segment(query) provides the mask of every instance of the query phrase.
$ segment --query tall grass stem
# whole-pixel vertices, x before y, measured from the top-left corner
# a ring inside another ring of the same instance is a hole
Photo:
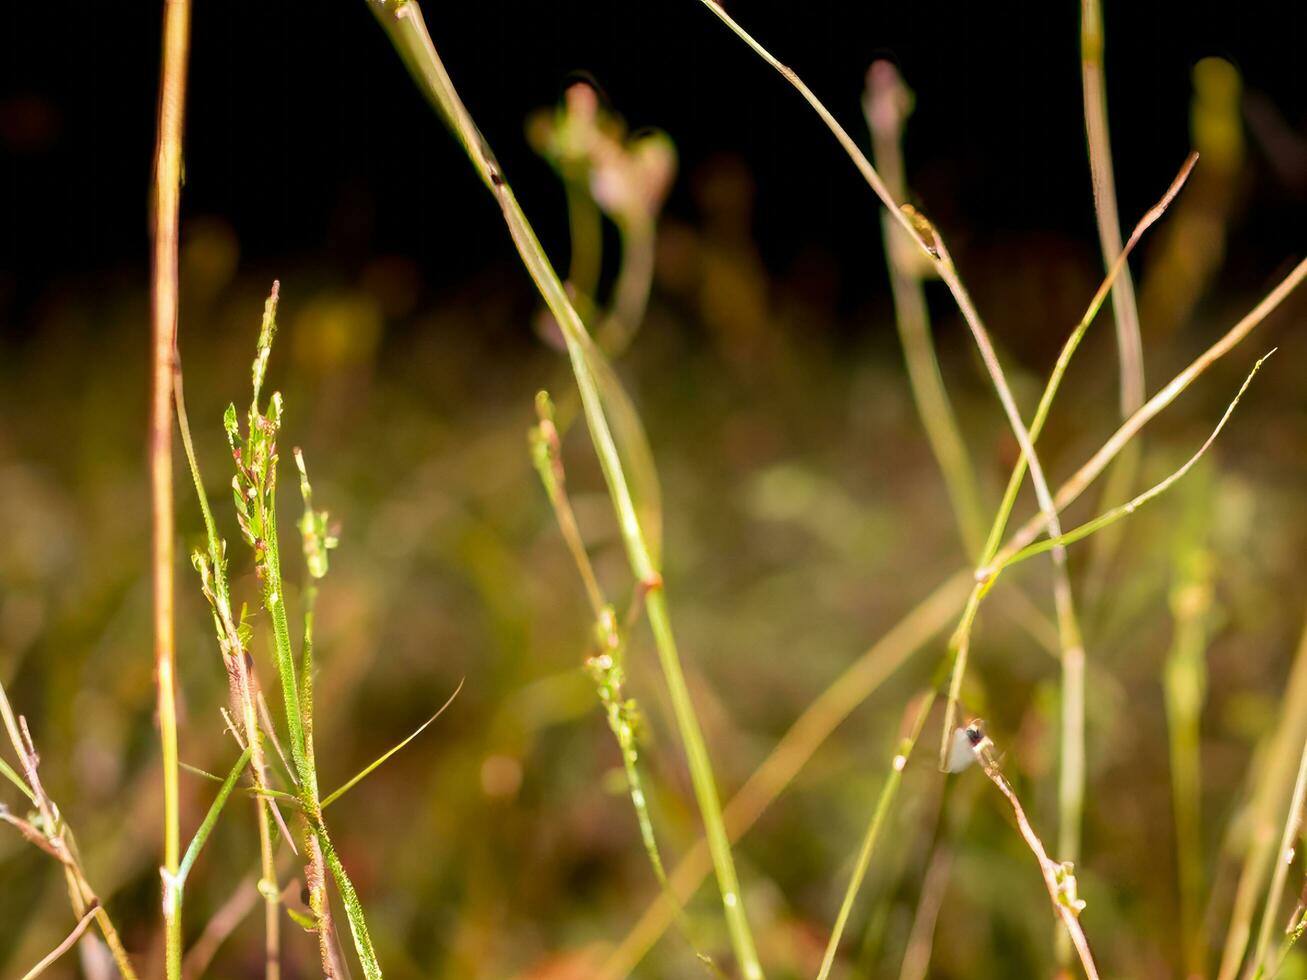
[[[153,208],[151,397],[149,429],[149,461],[152,513],[152,563],[155,669],[163,771],[164,834],[163,861],[166,970],[169,980],[181,980],[181,927],[175,881],[180,857],[179,771],[175,682],[174,571],[174,514],[172,472],[172,370],[178,318],[178,223],[182,162],[182,137],[190,31],[190,0],[165,0],[154,178]]]
[[[432,101],[463,148],[485,185],[497,200],[520,256],[564,335],[590,432],[617,514],[632,569],[646,596],[646,607],[714,863],[726,921],[740,969],[747,980],[756,980],[763,975],[749,926],[707,749],[681,668],[654,553],[645,534],[601,400],[594,365],[603,361],[516,199],[496,159],[458,95],[431,40],[416,1],[374,0],[369,4],[425,94]]]

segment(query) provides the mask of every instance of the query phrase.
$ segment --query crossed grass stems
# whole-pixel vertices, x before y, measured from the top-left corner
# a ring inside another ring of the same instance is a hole
[[[1146,214],[1124,246],[1120,243],[1114,198],[1101,73],[1101,14],[1093,2],[1085,2],[1082,32],[1087,131],[1107,276],[1060,355],[1030,427],[1025,427],[982,322],[936,229],[915,207],[899,203],[854,141],[795,73],[780,63],[714,2],[704,4],[800,92],[831,130],[886,207],[885,233],[914,390],[973,555],[976,507],[963,483],[968,468],[943,387],[929,384],[938,371],[926,326],[903,323],[906,294],[914,278],[892,236],[903,233],[927,265],[945,282],[965,318],[1022,452],[976,564],[972,584],[937,680],[949,679],[940,760],[956,727],[958,698],[977,612],[1003,570],[1038,553],[1052,551],[1058,636],[1063,668],[1062,776],[1059,791],[1061,848],[1077,853],[1084,788],[1083,737],[1084,651],[1066,569],[1065,546],[1109,527],[1173,486],[1211,446],[1264,359],[1258,360],[1205,444],[1180,468],[1160,483],[1065,533],[1057,515],[1118,457],[1110,485],[1132,485],[1138,449],[1133,440],[1141,428],[1267,316],[1307,273],[1305,261],[1227,334],[1150,400],[1144,401],[1138,323],[1125,260],[1146,229],[1164,213],[1196,162],[1192,155],[1161,201]],[[647,465],[648,445],[626,425],[610,426],[609,414],[629,421],[630,403],[536,239],[485,139],[462,103],[437,53],[414,0],[378,0],[372,6],[413,75],[468,155],[483,182],[499,202],[515,246],[563,334],[595,448],[614,504],[636,582],[636,596],[645,602],[685,748],[737,963],[747,978],[762,976],[728,842],[743,831],[838,721],[827,720],[827,728],[806,713],[790,734],[808,724],[802,737],[786,740],[739,794],[751,804],[730,828],[720,804],[692,706],[688,703],[658,574],[622,460]],[[669,880],[652,833],[638,774],[629,718],[635,706],[621,694],[620,654],[625,648],[612,607],[598,589],[565,492],[558,441],[547,396],[541,395],[533,445],[538,469],[591,601],[600,651],[588,661],[621,751],[643,840],[663,892],[664,917],[684,923],[678,904],[702,877],[702,851],[694,851]],[[1125,274],[1125,286],[1112,294],[1117,313],[1125,421],[1115,434],[1055,495],[1050,489],[1034,448],[1070,359],[1114,284]],[[1073,862],[1052,862],[1030,824],[1010,783],[993,766],[984,771],[1009,800],[1023,836],[1039,861],[1054,910],[1088,977],[1098,973],[1082,929]],[[818,974],[826,978],[833,964],[839,940],[905,766],[924,724],[938,687],[932,687],[895,755]],[[1002,544],[1026,470],[1030,473],[1041,512]],[[619,951],[602,972],[609,977],[634,964],[640,951]],[[649,943],[665,922],[644,929]],[[905,658],[904,644],[893,645],[894,655]],[[863,689],[876,683],[858,674]],[[786,762],[767,768],[787,750]]]

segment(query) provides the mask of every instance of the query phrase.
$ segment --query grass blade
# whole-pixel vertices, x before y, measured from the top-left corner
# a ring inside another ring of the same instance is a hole
[[[2,759],[0,759],[0,773],[18,788],[35,807],[36,804],[36,798],[31,790],[17,772]]]
[[[460,679],[458,686],[443,705],[426,721],[400,742],[395,745],[359,772],[336,790],[328,794],[321,802],[321,808],[325,810],[330,804],[338,799],[417,737],[449,707],[461,691],[465,679]]]
[[[223,781],[211,806],[189,845],[179,865],[176,882],[180,900],[180,894],[190,870],[211,833],[241,773],[249,762],[252,750],[247,746]]]
[[[1228,421],[1248,387],[1266,359],[1274,353],[1274,349],[1257,361],[1211,434],[1193,456],[1165,479],[1128,501],[1066,532],[1058,538],[1039,541],[1022,549],[999,563],[978,573],[985,577],[997,574],[1008,567],[1035,555],[1079,541],[1135,512],[1138,508],[1164,493],[1179,480],[1184,477],[1209,449]]]

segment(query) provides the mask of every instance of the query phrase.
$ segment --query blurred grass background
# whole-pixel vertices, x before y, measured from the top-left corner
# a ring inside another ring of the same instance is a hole
[[[270,372],[288,405],[283,439],[303,448],[342,540],[318,606],[317,759],[328,787],[342,781],[425,720],[465,676],[462,695],[430,730],[332,809],[333,837],[366,902],[381,958],[391,976],[588,977],[657,893],[624,792],[619,758],[581,665],[591,631],[585,599],[525,450],[535,390],[572,388],[493,210],[360,8],[326,13],[301,36],[287,13],[197,14],[183,223],[181,346],[192,423],[223,533],[233,543],[220,411],[243,396],[261,302],[274,275],[282,280],[282,333]],[[586,69],[632,126],[659,125],[676,141],[682,165],[660,228],[649,314],[620,369],[642,412],[663,480],[668,593],[724,796],[742,783],[816,694],[965,559],[904,379],[871,197],[785,89],[689,4],[639,12],[596,3],[575,13],[523,11],[510,37],[487,38],[489,12],[428,13],[454,73],[560,267],[568,242],[560,185],[523,139],[523,121]],[[76,830],[88,873],[143,966],[161,945],[158,914],[159,781],[149,634],[144,225],[157,34],[152,10],[121,48],[98,48],[99,12],[44,57],[21,13],[9,10],[0,133],[6,154],[4,257],[0,286],[0,680],[34,729],[46,785]],[[1099,960],[1113,976],[1171,976],[1182,955],[1163,676],[1190,584],[1205,588],[1199,645],[1208,677],[1201,724],[1201,839],[1213,945],[1228,913],[1248,785],[1277,714],[1303,621],[1307,404],[1301,384],[1303,301],[1299,296],[1144,434],[1144,479],[1159,480],[1201,444],[1256,355],[1280,345],[1211,454],[1176,491],[1133,517],[1104,587],[1086,607],[1090,796],[1080,883]],[[1100,277],[1078,94],[1075,11],[960,12],[947,39],[910,14],[739,5],[863,140],[856,103],[870,58],[891,53],[919,96],[907,143],[909,183],[947,236],[1026,408]],[[1307,110],[1281,11],[1269,5],[1176,20],[1108,4],[1109,80],[1123,222],[1128,226],[1159,193],[1195,138],[1193,65],[1215,53],[1238,66],[1231,157],[1207,163],[1136,259],[1149,378],[1167,380],[1283,276],[1302,250]],[[1052,925],[1033,864],[977,773],[962,775],[940,818],[941,776],[912,767],[846,944],[852,976],[896,975],[933,854],[951,854],[930,976],[1030,976],[1051,963]],[[904,713],[944,649],[939,636],[845,722],[737,850],[762,957],[774,977],[812,975]],[[1055,823],[1057,663],[1038,641],[1052,630],[1045,575],[1029,565],[1001,585],[979,622],[966,699],[991,722],[1035,822]],[[52,862],[14,834],[0,834],[0,973],[17,976],[68,932],[68,906]],[[226,688],[202,598],[185,568],[178,575],[183,760],[216,772],[231,764],[218,712]],[[954,309],[931,287],[942,367],[991,508],[1017,452]],[[1107,316],[1093,328],[1040,445],[1052,473],[1067,474],[1116,427],[1115,349]],[[672,859],[696,840],[700,825],[647,635],[634,635],[631,686],[650,719],[645,758],[656,825]],[[251,806],[226,815],[187,888],[189,938],[258,866]],[[577,515],[610,595],[630,593],[620,538],[583,432],[564,442]],[[259,917],[251,916],[217,954],[213,976],[253,976],[259,969]],[[697,969],[682,940],[669,932],[636,975],[679,978]],[[287,928],[287,975],[314,973],[313,939]],[[203,538],[192,494],[178,479],[179,526],[187,551]],[[708,887],[690,905],[694,925],[719,946],[717,901]],[[212,788],[186,776],[183,827],[199,822]],[[233,586],[253,600],[252,572],[233,547]],[[267,686],[273,678],[262,634],[254,650]]]

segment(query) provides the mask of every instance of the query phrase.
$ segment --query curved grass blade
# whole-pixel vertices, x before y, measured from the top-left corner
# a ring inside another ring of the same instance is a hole
[[[448,708],[461,691],[464,684],[464,678],[442,706],[432,716],[409,735],[359,772],[340,787],[326,796],[321,803],[321,808],[325,810],[331,803],[338,799],[376,769],[416,738]]]
[[[1135,512],[1139,507],[1165,492],[1188,472],[1209,449],[1228,421],[1243,395],[1266,359],[1274,353],[1273,349],[1257,361],[1215,428],[1195,454],[1182,466],[1162,481],[1125,503],[1055,538],[1046,539],[1027,546],[1001,562],[978,573],[978,577],[990,578],[1008,567],[1035,555],[1081,540]]]
[[[34,807],[36,804],[36,798],[24,780],[4,760],[0,759],[0,775],[2,775],[15,785],[27,798]]]

